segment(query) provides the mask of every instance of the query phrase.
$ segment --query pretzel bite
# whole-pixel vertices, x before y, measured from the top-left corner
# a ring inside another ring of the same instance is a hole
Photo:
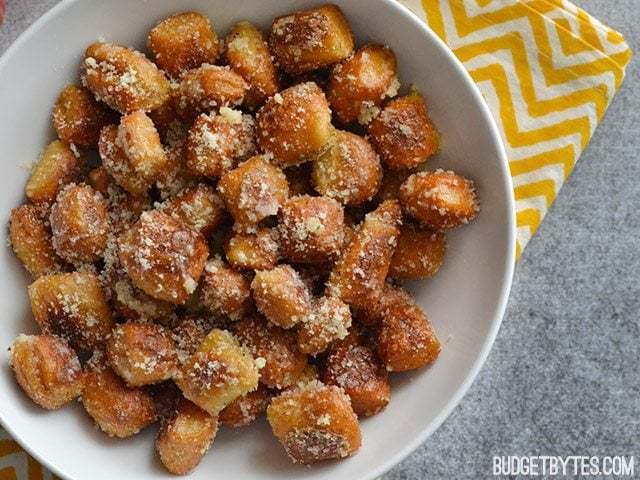
[[[72,263],[93,263],[102,257],[107,245],[108,237],[112,230],[106,203],[101,194],[87,185],[78,185],[71,183],[59,192],[56,201],[52,207],[50,217],[53,247],[59,256]]]
[[[85,367],[85,385],[81,398],[83,406],[99,428],[111,437],[125,438],[136,434],[151,424],[156,420],[156,410],[152,396],[146,391],[140,388],[129,387],[107,364],[102,353],[97,352]]]
[[[280,327],[287,329],[294,327],[311,310],[311,295],[298,273],[290,265],[279,265],[273,269],[257,271],[251,286],[257,308],[270,322]]]
[[[323,91],[314,82],[306,82],[286,89],[269,98],[256,114],[258,144],[262,151],[272,154],[274,163],[285,167],[295,165],[313,160],[319,156],[327,147],[332,135],[331,114],[327,100]]]
[[[438,272],[443,262],[446,249],[446,238],[444,232],[435,232],[419,228],[413,225],[406,224],[401,227],[396,249],[392,258],[389,271],[389,277],[399,279],[419,279],[432,277]]]
[[[58,192],[64,185],[72,181],[79,176],[86,160],[75,151],[65,142],[57,140],[48,145],[37,162],[32,169],[30,177],[25,188],[27,198],[34,203],[52,203],[55,199]]]
[[[265,364],[260,371],[260,382],[268,387],[282,389],[294,384],[307,364],[307,358],[297,347],[294,333],[280,328],[266,322],[264,318],[256,315],[246,317],[233,325],[233,332],[243,346],[260,362]]]
[[[306,353],[315,356],[325,351],[334,341],[343,339],[347,336],[352,320],[351,313],[348,305],[338,298],[329,296],[318,298],[312,308],[300,324],[297,333],[298,344],[301,350]]]
[[[406,96],[395,99],[388,103],[380,114],[369,125],[368,129],[371,142],[381,156],[385,166],[391,169],[401,169],[412,168],[424,162],[431,156],[436,153],[439,147],[439,135],[433,126],[427,112],[426,106],[422,97],[419,93],[415,92]]]
[[[332,261],[338,257],[344,241],[344,213],[340,204],[336,201],[327,197],[313,197],[304,195],[291,198],[285,202],[279,214],[279,222],[278,227],[282,252],[284,256],[293,262],[300,263],[313,263],[318,264]]]
[[[82,84],[90,90],[98,100],[102,101],[124,115],[138,110],[150,111],[158,108],[170,99],[170,83],[157,67],[141,53],[115,44],[97,42],[87,48],[82,66]]]
[[[115,116],[105,105],[96,101],[92,93],[88,89],[71,84],[67,86],[60,94],[53,108],[52,122],[58,136],[62,140],[85,148],[96,148],[101,129],[112,122]]]
[[[201,113],[206,113],[224,106],[231,107],[241,105],[249,86],[242,77],[228,67],[217,66],[208,64],[204,64],[199,67],[188,71],[183,75],[175,92],[176,109],[179,115],[186,121],[192,121]]]
[[[228,261],[234,268],[245,270],[268,270],[273,268],[277,265],[279,258],[279,247],[274,234],[269,228],[261,228],[255,233],[235,233],[226,243],[224,247],[225,254]]]
[[[284,71],[292,75],[297,75],[326,67],[345,59],[354,51],[354,39],[349,25],[340,8],[334,5],[324,5],[315,9],[304,11],[299,11],[289,15],[277,17],[273,22],[269,42],[277,63]]]
[[[333,112],[340,123],[347,124],[357,121],[362,124],[368,124],[379,110],[385,99],[396,96],[400,85],[396,75],[397,71],[395,55],[388,47],[380,45],[365,45],[354,54],[333,68],[329,81],[327,95]]]
[[[75,352],[64,339],[51,335],[27,335],[21,334],[14,341],[9,349],[10,353],[9,362],[15,374],[17,381],[27,395],[37,404],[46,409],[58,409],[80,395],[83,387],[83,374],[80,362]]]
[[[383,315],[376,339],[377,353],[388,371],[405,371],[420,368],[434,361],[440,353],[441,346],[424,312],[409,296],[400,294],[395,296],[391,302],[384,306]]]
[[[145,183],[150,185],[158,179],[163,171],[168,167],[168,160],[159,135],[151,119],[142,111],[137,111],[122,117],[118,129],[116,140],[116,144],[121,147],[131,167],[137,176],[141,177]]]
[[[214,188],[208,185],[200,183],[182,190],[180,193],[162,203],[157,209],[184,223],[206,236],[223,221],[225,214],[224,207],[222,202],[216,193]]]
[[[213,443],[218,427],[218,417],[212,416],[188,400],[182,398],[173,414],[162,422],[155,443],[155,447],[162,463],[169,472],[178,475],[185,475],[195,468],[200,462]]]
[[[216,415],[237,398],[257,388],[259,375],[257,363],[229,332],[214,328],[208,335],[193,356],[181,366],[175,381],[182,391],[184,396],[206,411],[211,415]]]
[[[109,125],[101,130],[98,146],[103,165],[106,171],[115,181],[118,185],[131,194],[135,196],[140,196],[145,195],[151,184],[135,171],[118,139],[118,127],[115,125]]]
[[[387,372],[372,350],[365,346],[346,344],[334,349],[327,359],[323,370],[322,381],[328,385],[335,385],[342,388],[351,400],[351,404],[356,414],[360,416],[371,416],[376,414],[386,407],[389,401],[391,390]]]
[[[177,349],[179,364],[185,363],[198,349],[204,340],[214,327],[214,322],[209,318],[196,315],[191,315],[177,320],[172,330],[172,337],[175,343]]]
[[[238,320],[252,309],[253,303],[251,297],[250,281],[237,271],[229,267],[220,257],[216,256],[207,262],[203,276],[202,291],[202,303],[213,315],[225,316],[232,320]]]
[[[248,425],[257,419],[258,416],[265,412],[272,397],[271,391],[261,383],[257,389],[244,395],[239,397],[221,411],[219,415],[219,421],[224,426],[236,428]]]
[[[88,272],[75,272],[46,275],[39,278],[28,287],[28,292],[31,304],[32,311],[36,321],[44,333],[58,335],[68,340],[72,347],[81,350],[91,351],[104,345],[114,325],[111,312],[105,298],[100,281],[95,274]]]
[[[438,169],[432,172],[422,172],[412,175],[402,184],[399,197],[404,213],[416,219],[425,226],[434,230],[444,230],[454,228],[467,223],[474,219],[479,210],[474,182],[452,172]]]
[[[382,177],[382,170],[379,157],[366,139],[352,133],[343,131],[336,131],[335,140],[331,147],[314,162],[312,176],[314,187],[320,194],[335,199],[345,205],[354,205],[361,204],[372,199],[378,191]]]
[[[202,235],[185,224],[157,210],[143,213],[137,223],[118,238],[118,256],[125,270],[135,285],[149,295],[155,298],[177,304],[183,304],[189,295],[194,292],[208,256],[208,247]]]
[[[123,378],[128,385],[133,387],[157,383],[169,379],[175,374],[177,366],[177,351],[170,332],[161,326],[156,324],[136,322],[128,322],[116,326],[112,332],[111,336],[106,345],[106,353],[109,364],[118,375]]]
[[[349,398],[340,387],[325,385],[318,381],[312,381],[289,390],[285,391],[273,399],[267,410],[267,418],[277,439],[281,442],[287,454],[296,463],[310,464],[325,460],[348,457],[352,455],[359,449],[361,442],[361,434],[356,415],[352,408]]]
[[[150,32],[147,41],[147,46],[156,65],[174,78],[178,78],[186,71],[198,67],[204,63],[214,63],[219,53],[219,46],[217,37],[206,17],[196,12],[184,12],[169,17],[157,24]]]
[[[60,271],[64,268],[64,264],[53,248],[51,235],[44,218],[46,211],[36,206],[25,204],[11,210],[9,229],[9,235],[12,248],[28,272],[35,278]]]
[[[255,126],[253,117],[227,107],[223,107],[220,114],[200,115],[190,129],[185,148],[186,165],[192,174],[196,176],[217,177],[236,167],[238,162],[248,158],[256,153],[255,136]]]
[[[249,22],[244,21],[235,24],[231,29],[225,40],[225,58],[228,64],[246,80],[249,85],[249,89],[245,97],[244,106],[250,110],[254,110],[263,104],[266,99],[280,90],[278,75],[267,44],[261,31],[254,25]]]
[[[173,312],[175,306],[171,303],[155,299],[133,285],[128,277],[123,273],[115,276],[109,285],[111,292],[111,302],[119,315],[124,318],[133,321],[141,321],[145,322],[154,321],[161,321],[170,317]]]
[[[246,226],[254,225],[269,216],[276,215],[283,202],[288,198],[289,192],[288,184],[285,174],[277,167],[270,164],[264,156],[254,156],[234,169],[224,174],[219,181],[217,188],[220,195],[234,219],[239,224]]]
[[[399,225],[401,221],[401,214],[399,204],[394,201],[385,201],[377,209],[366,216],[361,227],[332,271],[328,284],[328,292],[356,308],[364,308],[376,302],[381,294],[395,248],[399,231]]]

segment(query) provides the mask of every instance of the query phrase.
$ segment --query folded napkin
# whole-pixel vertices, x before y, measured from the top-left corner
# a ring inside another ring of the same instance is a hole
[[[621,35],[565,0],[400,0],[425,21],[444,40],[463,63],[479,87],[491,110],[502,134],[510,163],[516,200],[518,257],[534,233],[591,137],[623,80],[626,66],[633,54]],[[28,455],[0,428],[0,480],[56,479]]]
[[[632,53],[621,34],[609,28],[570,2],[561,0],[400,0],[429,24],[431,28],[452,50],[465,66],[486,100],[501,132],[510,165],[516,202],[517,238],[517,252],[518,258],[536,230],[583,151],[621,84]]]

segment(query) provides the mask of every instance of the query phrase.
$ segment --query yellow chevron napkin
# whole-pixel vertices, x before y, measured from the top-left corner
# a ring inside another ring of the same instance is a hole
[[[462,62],[479,87],[500,129],[510,163],[516,201],[518,257],[530,240],[588,142],[621,84],[632,53],[621,34],[604,25],[570,2],[561,0],[400,0],[428,23],[432,30],[442,38]]]
[[[624,78],[625,68],[633,55],[623,37],[566,0],[401,0],[430,26],[450,47],[476,81],[498,124],[507,150],[515,191],[518,234],[517,252],[519,256],[536,230],[589,140]],[[47,480],[56,478],[28,455],[0,427],[0,480]]]

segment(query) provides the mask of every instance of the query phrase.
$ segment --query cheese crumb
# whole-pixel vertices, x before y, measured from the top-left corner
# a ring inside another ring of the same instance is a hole
[[[242,112],[237,110],[232,109],[228,107],[221,107],[220,110],[220,115],[228,122],[232,124],[238,124],[242,123]]]
[[[323,226],[321,222],[318,218],[314,216],[309,218],[306,223],[307,225],[307,230],[310,232],[314,233],[321,229]]]
[[[184,281],[183,287],[184,285],[185,290],[190,294],[194,292],[195,291],[197,287],[197,283],[193,278],[189,277]]]
[[[379,115],[381,111],[379,107],[370,101],[366,101],[362,103],[358,117],[358,122],[362,125],[367,125]]]

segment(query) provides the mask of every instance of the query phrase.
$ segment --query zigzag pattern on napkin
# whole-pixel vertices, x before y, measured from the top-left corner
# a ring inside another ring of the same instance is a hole
[[[516,201],[518,256],[533,235],[586,146],[624,78],[624,70],[632,54],[621,35],[605,26],[566,0],[422,0],[422,13],[429,25],[451,48],[477,83],[501,130],[510,163]],[[416,9],[415,2],[407,1],[408,6]]]
[[[500,127],[510,161],[516,199],[519,255],[537,228],[589,140],[624,78],[624,70],[632,55],[623,37],[566,0],[400,0],[428,22],[430,26],[452,49],[477,83]],[[0,480],[58,480],[21,449],[0,426]]]
[[[14,441],[11,438],[5,430],[0,427],[0,480],[60,480],[46,470],[34,459],[29,455]]]

